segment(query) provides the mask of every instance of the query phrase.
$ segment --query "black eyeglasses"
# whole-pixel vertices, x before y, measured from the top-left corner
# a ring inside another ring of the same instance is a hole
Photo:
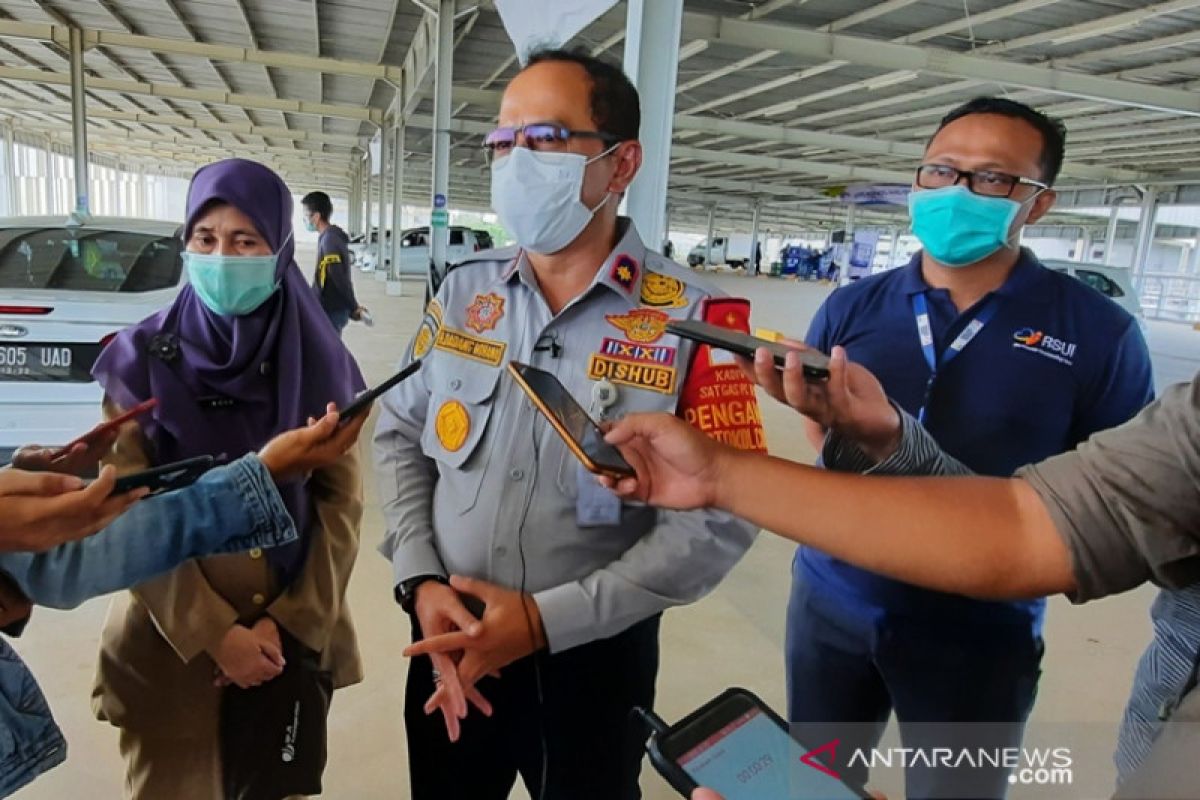
[[[1018,185],[1029,185],[1045,190],[1049,188],[1048,184],[1032,179],[989,170],[968,171],[941,164],[923,164],[916,170],[916,184],[919,188],[934,189],[956,185],[966,177],[968,190],[978,195],[1008,198]]]
[[[483,147],[485,154],[489,161],[509,155],[513,147],[519,146],[519,140],[530,150],[542,152],[560,152],[565,150],[568,142],[571,138],[583,138],[599,140],[610,146],[619,143],[620,138],[606,132],[573,130],[555,123],[531,123],[519,126],[504,126],[496,128],[485,137]]]

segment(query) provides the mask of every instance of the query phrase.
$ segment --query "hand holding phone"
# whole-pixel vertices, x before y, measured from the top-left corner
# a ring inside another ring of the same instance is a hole
[[[796,353],[800,360],[805,378],[814,381],[828,380],[830,374],[828,357],[813,349],[797,350],[781,343],[749,335],[740,331],[725,328],[700,321],[688,320],[667,323],[666,330],[670,333],[740,355],[753,360],[758,349],[765,348],[771,352],[777,369],[783,369],[788,353]]]
[[[700,785],[714,790],[726,800],[761,800],[781,798],[792,800],[863,800],[870,797],[863,788],[850,786],[832,774],[835,770],[812,766],[813,750],[792,738],[784,721],[758,697],[745,689],[731,688],[672,726],[659,725],[646,746],[653,765],[682,796],[689,798]],[[642,713],[652,721],[661,723],[653,714]]]
[[[74,452],[78,451],[79,446],[84,446],[88,449],[118,433],[122,425],[156,408],[158,404],[157,398],[150,398],[116,417],[100,424],[50,455],[51,463],[61,461]]]
[[[204,455],[126,475],[116,479],[111,496],[121,495],[142,488],[148,489],[151,495],[183,488],[193,483],[216,464],[216,459],[210,455]]]
[[[339,412],[340,419],[339,424],[345,424],[368,409],[376,399],[420,370],[422,363],[420,359],[414,359],[411,363],[377,386],[362,393],[344,409]]]
[[[513,361],[508,364],[510,374],[575,455],[591,473],[617,479],[635,477],[635,471],[616,448],[605,441],[605,434],[554,375],[539,369]]]

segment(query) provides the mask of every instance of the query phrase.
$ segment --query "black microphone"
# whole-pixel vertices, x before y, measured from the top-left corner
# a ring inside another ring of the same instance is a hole
[[[533,349],[534,352],[544,352],[549,351],[552,358],[557,358],[561,355],[563,347],[558,343],[558,336],[556,332],[541,335],[537,340]]]

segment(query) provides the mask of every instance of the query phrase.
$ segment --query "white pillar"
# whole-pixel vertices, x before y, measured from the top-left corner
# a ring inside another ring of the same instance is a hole
[[[438,13],[434,100],[433,158],[431,182],[431,242],[430,253],[433,264],[438,271],[444,273],[448,246],[449,170],[450,130],[453,70],[454,19],[457,9],[457,0],[441,0]]]
[[[393,132],[392,179],[392,226],[391,268],[386,293],[391,296],[402,296],[402,289],[400,268],[403,195],[404,148],[405,130],[402,120],[397,119]]]
[[[711,267],[712,257],[712,248],[713,238],[715,234],[715,216],[716,206],[715,203],[709,205],[708,209],[707,234],[705,260],[705,268]]]
[[[386,280],[385,262],[387,255],[385,234],[387,229],[386,210],[386,188],[388,173],[388,137],[386,128],[380,127],[380,159],[377,192],[377,217],[378,235],[376,275],[377,280]]]
[[[17,184],[15,172],[16,168],[12,129],[6,125],[0,128],[0,164],[3,170],[3,188],[4,196],[0,198],[0,214],[7,216],[17,216]]]
[[[1111,266],[1115,265],[1115,258],[1116,240],[1119,221],[1119,217],[1120,203],[1115,203],[1111,208],[1106,233],[1106,240],[1104,260],[1104,264]]]
[[[1186,269],[1186,273],[1191,276],[1200,276],[1200,238],[1196,238],[1193,242],[1190,252],[1190,257]]]
[[[888,263],[888,270],[895,268],[897,259],[900,236],[900,231],[898,228],[892,230],[890,242],[890,249]]]
[[[745,270],[747,275],[758,276],[758,269],[756,260],[759,244],[760,221],[761,211],[761,200],[755,199],[753,206],[753,212],[752,219],[749,256]]]
[[[90,185],[89,181],[84,68],[83,59],[83,33],[81,29],[71,27],[69,33],[70,72],[75,195],[75,211],[84,214],[89,213]]]
[[[642,115],[640,137],[644,154],[642,166],[627,195],[625,208],[645,242],[653,248],[660,245],[664,238],[663,226],[667,191],[683,5],[683,0],[629,0],[624,55],[624,70],[638,88]]]
[[[1157,211],[1157,190],[1152,186],[1148,186],[1143,193],[1141,209],[1135,242],[1134,256],[1132,266],[1132,277],[1135,290],[1140,295],[1146,270],[1146,264],[1150,255],[1155,233],[1155,219]]]

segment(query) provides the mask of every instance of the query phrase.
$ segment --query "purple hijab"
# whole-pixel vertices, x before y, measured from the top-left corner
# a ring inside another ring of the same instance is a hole
[[[94,377],[113,401],[126,409],[154,396],[159,406],[141,422],[158,465],[200,455],[224,455],[231,460],[258,449],[278,433],[304,425],[309,416],[321,416],[328,401],[343,407],[366,386],[357,364],[336,333],[295,263],[292,222],[293,200],[287,185],[268,167],[249,160],[229,159],[198,169],[189,187],[184,242],[188,241],[200,214],[216,200],[234,206],[249,218],[277,256],[276,273],[279,288],[260,308],[242,316],[220,316],[211,312],[187,284],[169,307],[118,334],[106,347],[92,369]],[[268,558],[286,583],[295,577],[306,553],[313,511],[306,481],[280,486],[280,493],[302,536],[298,543],[268,550]]]

